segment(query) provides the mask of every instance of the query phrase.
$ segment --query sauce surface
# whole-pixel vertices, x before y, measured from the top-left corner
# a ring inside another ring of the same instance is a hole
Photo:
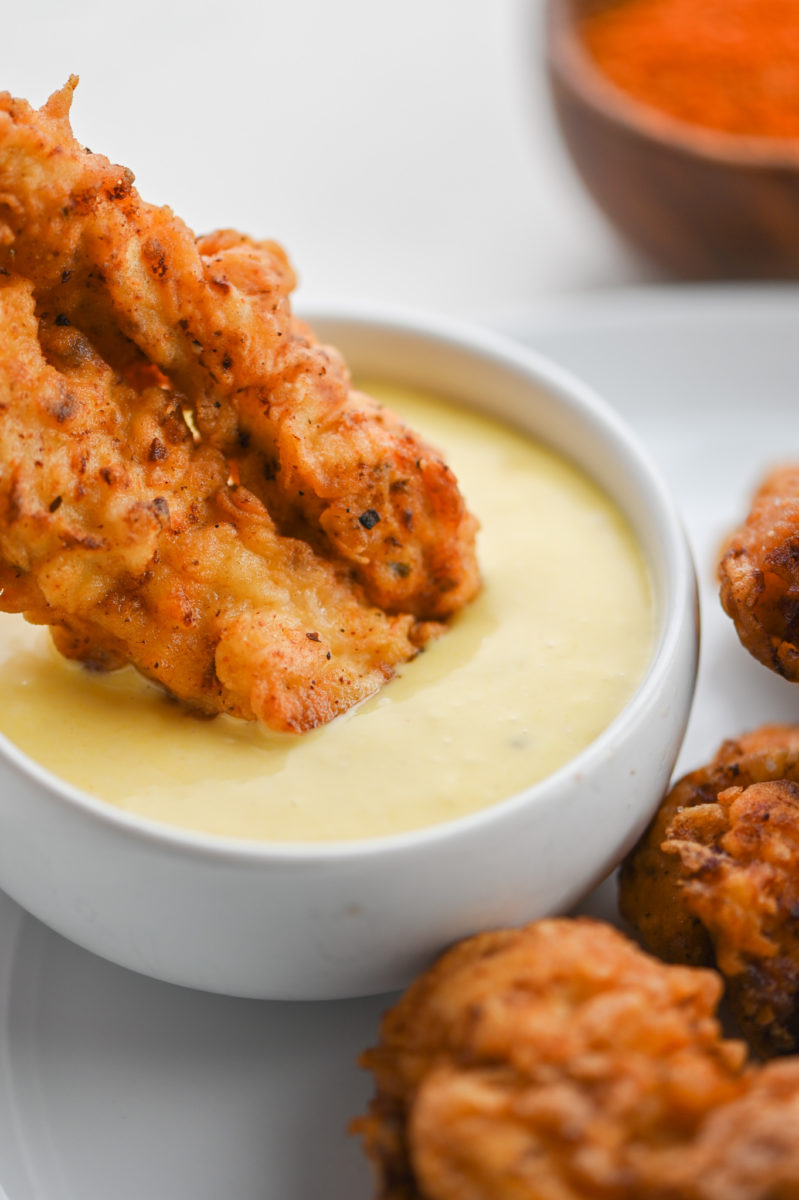
[[[485,586],[439,641],[435,641],[377,695],[329,725],[299,736],[281,735],[229,717],[199,720],[128,668],[108,675],[93,674],[57,655],[46,630],[27,625],[21,617],[0,614],[0,729],[34,760],[88,793],[150,818],[214,834],[270,841],[323,841],[380,836],[446,821],[503,800],[559,768],[592,741],[623,707],[642,677],[652,652],[653,612],[647,569],[633,536],[613,504],[575,468],[531,439],[487,417],[405,389],[369,383],[363,388],[395,409],[430,440],[444,448],[469,505],[482,521],[477,548]]]

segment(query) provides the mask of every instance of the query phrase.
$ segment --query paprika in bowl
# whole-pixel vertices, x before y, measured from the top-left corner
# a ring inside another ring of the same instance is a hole
[[[751,0],[550,0],[548,26],[549,78],[558,121],[576,167],[591,194],[612,222],[638,247],[669,270],[687,277],[799,277],[799,61],[790,51],[792,29],[799,38],[799,12],[789,0],[767,5]]]

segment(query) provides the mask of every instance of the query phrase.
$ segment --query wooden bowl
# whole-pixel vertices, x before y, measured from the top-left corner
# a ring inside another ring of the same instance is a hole
[[[799,140],[735,136],[684,123],[639,102],[604,77],[583,43],[578,26],[581,15],[624,0],[549,0],[547,33],[549,79],[559,125],[575,165],[591,195],[610,220],[639,248],[673,273],[695,278],[799,278]]]

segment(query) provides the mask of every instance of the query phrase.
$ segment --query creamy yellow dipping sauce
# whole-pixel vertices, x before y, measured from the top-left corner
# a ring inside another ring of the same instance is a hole
[[[643,675],[651,653],[653,614],[647,567],[619,511],[589,480],[550,451],[495,421],[421,394],[370,383],[364,388],[397,410],[445,450],[471,509],[480,517],[479,553],[484,591],[432,645],[376,696],[328,726],[301,736],[280,735],[228,717],[198,720],[129,669],[101,677],[59,657],[45,630],[27,625],[20,617],[0,614],[1,729],[27,754],[64,779],[120,808],[193,830],[258,840],[302,841],[362,838],[395,833],[455,818],[500,801],[554,771],[590,743],[623,707]]]

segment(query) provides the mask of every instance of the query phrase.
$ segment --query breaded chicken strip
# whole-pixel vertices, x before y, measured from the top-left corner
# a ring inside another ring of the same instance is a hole
[[[742,644],[762,663],[790,680],[799,680],[799,466],[787,466],[772,471],[756,493],[744,525],[729,537],[719,565],[722,605],[733,621]]]
[[[799,727],[769,726],[723,744],[713,762],[681,779],[667,796],[652,825],[622,866],[620,898],[621,914],[640,932],[648,949],[669,961],[690,964],[716,965],[725,977],[731,1008],[748,1042],[763,1056],[794,1051],[799,1043],[799,744]]]
[[[287,298],[294,279],[281,250],[272,243],[255,243],[228,231],[198,240],[169,210],[145,204],[134,189],[131,173],[86,150],[73,137],[68,117],[75,78],[38,112],[5,94],[0,96],[0,266],[33,281],[41,308],[80,327],[116,369],[138,350],[189,400],[200,433],[228,456],[243,456],[248,488],[268,505],[282,530],[297,534],[331,557],[346,563],[376,606],[423,620],[447,619],[475,594],[479,584],[474,549],[475,520],[466,510],[453,475],[439,454],[392,416],[352,390],[347,372],[338,355],[316,344],[292,319]]]
[[[127,662],[197,709],[259,719],[278,730],[300,731],[325,722],[376,690],[427,636],[410,614],[389,616],[369,603],[347,568],[319,558],[306,543],[280,535],[262,503],[244,488],[228,487],[228,463],[215,447],[195,442],[181,412],[182,398],[139,363],[139,387],[123,382],[98,356],[84,335],[57,318],[36,320],[31,283],[0,276],[0,609],[23,612],[31,621],[52,625],[61,651],[104,669]]]
[[[721,990],[719,978],[707,971],[665,965],[649,957],[612,928],[587,919],[544,920],[523,929],[481,934],[458,945],[415,983],[383,1020],[380,1045],[362,1059],[376,1078],[376,1095],[368,1115],[355,1124],[377,1169],[379,1200],[773,1200],[799,1195],[799,1062],[747,1067],[742,1043],[723,1040],[714,1014]]]

